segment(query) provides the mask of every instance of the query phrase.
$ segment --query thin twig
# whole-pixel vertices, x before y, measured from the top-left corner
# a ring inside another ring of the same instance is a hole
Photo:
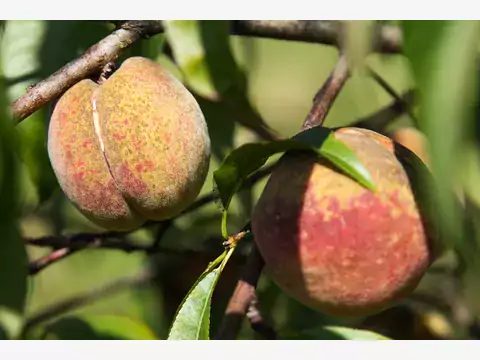
[[[138,251],[149,251],[150,245],[144,245],[136,244],[126,240],[125,236],[132,232],[107,231],[102,233],[82,233],[70,235],[64,235],[56,236],[54,235],[37,238],[23,238],[28,245],[58,249],[66,247],[81,247],[82,244],[88,243],[97,242],[99,248],[107,248],[123,250],[127,252]],[[212,192],[201,197],[180,214],[177,218],[192,212],[205,205],[217,199],[218,195]],[[271,173],[275,164],[266,167],[258,171],[246,180],[241,189],[249,188]],[[165,224],[172,220],[157,222],[148,222],[143,227],[155,225],[162,225],[162,229],[166,227]]]
[[[150,268],[132,276],[122,278],[82,294],[63,301],[41,310],[36,314],[27,319],[24,332],[25,331],[38,324],[52,319],[60,315],[89,304],[100,298],[113,294],[119,291],[143,284],[149,282],[155,275]]]
[[[256,288],[258,280],[263,270],[265,263],[255,243],[253,243],[251,251],[247,259],[236,287],[227,306],[224,316],[216,337],[223,340],[236,338],[242,323],[249,309],[254,309],[258,314],[256,318],[257,321],[250,325],[255,329],[266,330],[262,335],[273,338],[275,333],[273,329],[266,326],[258,310],[255,306],[256,297]],[[302,130],[317,126],[321,126],[328,112],[349,76],[346,58],[341,54],[338,62],[332,73],[315,96],[312,108],[302,126]]]
[[[412,110],[410,103],[406,102],[402,95],[398,94],[393,88],[381,75],[376,72],[371,68],[367,68],[370,75],[383,89],[399,103],[403,105],[404,112],[406,112],[416,123],[417,120]]]
[[[126,252],[139,251],[144,251],[147,253],[153,253],[160,250],[156,247],[150,245],[136,244],[122,238],[105,238],[101,236],[91,237],[85,236],[91,234],[78,234],[70,237],[59,237],[51,236],[35,239],[26,239],[25,242],[29,245],[46,246],[51,247],[52,243],[56,245],[62,242],[65,243],[64,247],[54,250],[49,254],[38,259],[34,260],[29,263],[29,274],[34,275],[52,265],[83,249],[101,248],[108,249],[118,249]]]
[[[248,307],[246,315],[250,323],[251,328],[257,333],[267,340],[276,340],[277,336],[276,332],[265,320],[262,316],[258,304],[258,299],[255,292],[251,301]]]
[[[408,109],[412,106],[414,99],[415,94],[413,90],[410,90],[401,95],[399,100],[395,100],[390,104],[371,115],[362,119],[360,119],[351,125],[352,126],[364,128],[372,130],[384,134],[387,126],[400,116],[404,114],[408,113]]]
[[[316,126],[320,126],[324,123],[325,119],[335,100],[343,87],[349,76],[348,64],[345,55],[340,55],[338,62],[327,80],[315,96],[313,105],[302,126],[302,131]]]
[[[56,249],[66,248],[64,247],[79,249],[92,245],[97,248],[102,248],[122,250],[126,252],[140,251],[151,252],[155,251],[155,245],[135,244],[124,237],[130,233],[128,232],[124,232],[108,231],[110,232],[98,233],[82,233],[70,235],[61,235],[59,236],[51,235],[38,238],[24,238],[24,242],[28,245],[42,247],[48,247]],[[158,223],[161,225],[160,236],[167,230],[169,221]]]
[[[341,21],[312,20],[289,20],[285,21],[257,20],[242,20],[233,22],[232,31],[233,34],[249,36],[316,43],[339,46],[343,29],[343,25]],[[373,48],[376,51],[386,53],[397,53],[402,52],[403,42],[403,36],[399,27],[388,25],[381,25],[375,33]]]
[[[67,64],[59,70],[44,80],[29,88],[25,94],[13,102],[11,110],[13,117],[19,122],[47,104],[50,101],[57,98],[69,88],[78,82],[101,70],[108,63],[116,60],[124,50],[137,41],[143,35],[140,31],[121,29],[117,29],[96,44],[89,48],[83,55]]]
[[[29,263],[29,274],[33,276],[50,265],[59,261],[71,255],[81,248],[65,247],[53,251],[47,255],[33,261]]]
[[[25,238],[24,241],[27,245],[42,247],[50,247],[56,249],[67,247],[75,248],[81,248],[87,245],[95,242],[101,245],[98,247],[118,248],[127,252],[137,250],[137,246],[123,238],[124,234],[115,232],[107,232],[103,233],[83,233],[70,235],[56,236],[54,235],[37,238]],[[141,246],[139,249],[143,249]]]
[[[235,339],[240,329],[243,320],[250,305],[256,296],[255,293],[256,286],[264,266],[264,260],[254,243],[252,249],[247,259],[241,275],[232,296],[229,301],[221,324],[215,339],[222,340]]]
[[[96,44],[92,46],[80,57],[68,63],[52,75],[28,89],[25,94],[13,102],[11,109],[12,115],[19,123],[49,102],[57,98],[72,86],[81,80],[101,71],[105,64],[115,61],[125,50],[143,37],[147,38],[163,32],[162,21],[111,21],[118,26],[114,31]],[[240,20],[232,22],[231,33],[238,35],[320,43],[332,45],[338,45],[343,23],[336,21],[272,21]],[[402,35],[399,28],[392,26],[382,26],[376,34],[375,41],[375,49],[384,52],[400,52],[402,48]]]
[[[148,254],[154,254],[160,252],[167,252],[169,251],[159,246],[161,239],[174,219],[158,222],[147,222],[143,227],[155,225],[160,225],[160,229],[153,244],[138,244],[130,241],[124,237],[137,229],[130,232],[109,231],[102,233],[81,233],[77,234],[56,236],[54,235],[37,238],[25,238],[24,242],[28,245],[43,247],[49,247],[55,249],[50,254],[30,262],[29,267],[30,276],[36,274],[42,270],[82,249],[91,249],[96,248],[121,250],[127,252],[142,251]],[[218,194],[211,193],[201,197],[178,216],[177,217],[190,213],[218,198]],[[244,182],[242,189],[249,188],[269,174],[270,174],[275,164],[265,167],[253,175]]]
[[[229,302],[220,328],[216,337],[218,339],[235,339],[240,329],[244,316],[255,306],[256,292],[256,285],[263,269],[264,262],[255,244],[253,244],[253,248],[246,261],[242,275]],[[413,99],[413,91],[410,91],[401,96],[401,100],[396,100],[390,105],[380,110],[373,115],[359,121],[352,125],[362,127],[369,128],[376,131],[383,130],[387,124],[400,115],[406,112],[406,107],[410,106]],[[254,322],[250,319],[252,328],[260,333],[266,338],[273,337],[275,333],[274,330],[264,323],[257,308],[254,309],[258,314]]]

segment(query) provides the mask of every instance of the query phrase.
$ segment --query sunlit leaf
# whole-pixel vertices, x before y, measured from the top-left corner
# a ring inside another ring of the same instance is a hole
[[[168,21],[164,21],[165,33],[171,45],[176,60],[182,69],[189,87],[202,96],[208,99],[217,99],[219,95],[216,90],[206,60],[206,56],[201,35],[201,25],[200,21],[181,20],[172,20]]]
[[[102,23],[82,21],[47,21],[34,20],[30,21],[7,21],[5,32],[1,45],[1,60],[2,70],[7,81],[8,100],[11,102],[23,95],[29,86],[47,77],[78,56],[88,47],[92,45],[108,33],[107,29]],[[34,113],[17,126],[20,137],[20,143],[17,147],[27,171],[21,171],[22,181],[25,185],[22,194],[27,210],[37,205],[36,202],[47,200],[58,187],[46,150],[48,120],[51,103]],[[38,192],[37,196],[31,195],[33,185],[33,191]],[[31,181],[22,178],[29,175]]]
[[[158,339],[157,337],[148,326],[142,323],[123,316],[115,315],[89,314],[80,316],[71,316],[60,319],[46,326],[45,330],[41,336],[43,339],[50,340],[153,340]]]
[[[209,340],[210,312],[210,303],[214,288],[219,275],[219,270],[216,269],[205,275],[195,286],[189,294],[187,299],[182,305],[180,310],[174,321],[168,337],[169,340]]]
[[[456,245],[463,233],[460,207],[452,189],[458,183],[460,151],[467,135],[466,131],[473,119],[468,111],[472,98],[476,77],[472,76],[477,60],[477,42],[479,27],[479,21],[403,21],[405,41],[405,53],[410,61],[418,89],[420,104],[419,128],[428,136],[431,159],[431,168],[436,182],[431,185],[438,201],[438,221],[442,226],[450,245]]]
[[[370,190],[374,190],[375,186],[372,178],[369,172],[360,161],[352,150],[342,142],[336,139],[334,135],[331,132],[322,144],[317,145],[320,138],[316,132],[322,130],[315,130],[311,132],[305,131],[300,133],[293,138],[314,147],[319,146],[317,150],[318,154],[324,157],[328,160],[335,166],[342,171]]]
[[[263,143],[252,143],[246,144],[232,151],[224,160],[222,164],[214,173],[215,188],[219,195],[224,208],[228,209],[230,202],[234,195],[240,188],[245,180],[253,173],[263,166],[270,156],[291,150],[307,150],[316,152],[327,159],[334,165],[347,174],[351,176],[360,183],[370,189],[374,189],[373,181],[368,171],[358,159],[352,150],[336,139],[330,129],[321,127],[315,127],[300,133],[291,139],[274,141]]]
[[[180,305],[178,309],[169,332],[168,340],[210,340],[210,318],[211,300],[214,290],[222,271],[236,247],[232,247],[211,263],[205,272],[198,279]]]
[[[8,104],[3,83],[0,79],[0,164],[1,168],[0,191],[0,231],[2,235],[0,239],[0,338],[14,338],[18,336],[21,329],[22,319],[25,305],[27,289],[28,261],[25,247],[21,238],[17,222],[18,209],[16,201],[18,197],[18,184],[17,180],[18,168],[18,160],[14,151],[15,143],[15,135],[12,122],[7,113]]]
[[[0,60],[1,66],[6,82],[7,99],[10,103],[22,95],[28,87],[42,78],[40,73],[41,65],[40,54],[46,30],[46,23],[42,21],[7,21],[1,44]],[[46,161],[48,167],[49,166],[44,145],[46,138],[45,110],[41,110],[31,116],[17,128],[19,135],[19,142],[16,148],[23,161],[19,175],[22,188],[19,201],[28,212],[37,206],[39,201],[38,194],[42,183],[48,176],[48,170],[43,173],[43,165]],[[50,179],[52,182],[53,176],[52,172]]]
[[[306,330],[300,333],[282,336],[282,339],[287,340],[392,340],[389,338],[371,331],[338,326],[323,326],[317,328]]]
[[[248,89],[246,76],[238,65],[232,53],[230,42],[230,21],[176,21],[164,21],[166,35],[176,60],[183,72],[187,86],[203,98],[221,104],[227,111],[227,115],[222,121],[227,122],[237,122],[253,130],[262,137],[269,140],[273,139],[272,132],[248,98]],[[234,133],[229,133],[227,137],[231,138]]]

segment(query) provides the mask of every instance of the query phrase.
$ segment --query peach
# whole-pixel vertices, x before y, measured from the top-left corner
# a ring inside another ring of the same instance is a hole
[[[252,229],[255,241],[265,261],[267,273],[287,295],[314,309],[327,314],[339,316],[360,316],[372,314],[390,306],[414,289],[435,257],[436,252],[434,244],[438,237],[423,212],[426,207],[418,205],[418,181],[412,181],[413,162],[422,167],[422,171],[426,169],[425,165],[408,150],[386,137],[369,130],[354,128],[342,128],[335,131],[335,137],[352,149],[369,171],[375,183],[376,191],[371,191],[338,170],[325,160],[305,151],[285,154],[272,174],[254,210],[252,221]]]
[[[119,69],[101,85],[88,79],[82,80],[67,91],[56,104],[49,124],[48,150],[51,163],[60,185],[65,194],[80,211],[93,222],[105,228],[116,230],[127,230],[136,228],[148,220],[164,220],[176,216],[194,201],[205,181],[209,166],[210,154],[210,140],[206,123],[202,111],[192,94],[175,78],[156,62],[140,57],[132,57],[123,62]]]

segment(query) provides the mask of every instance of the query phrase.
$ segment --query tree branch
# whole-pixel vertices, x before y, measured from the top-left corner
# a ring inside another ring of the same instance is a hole
[[[315,96],[313,105],[302,126],[302,130],[306,130],[316,126],[322,126],[335,100],[349,77],[349,73],[347,61],[345,56],[341,54],[335,67],[330,76]]]
[[[289,20],[285,21],[257,20],[243,20],[239,21],[234,21],[232,25],[232,33],[238,35],[285,40],[298,41],[331,45],[339,47],[343,26],[342,22],[338,21],[314,20]],[[373,50],[385,53],[397,53],[402,52],[403,44],[403,36],[399,27],[387,25],[382,25],[374,35],[374,39]]]
[[[385,134],[386,127],[393,121],[397,118],[403,114],[408,113],[412,105],[414,98],[414,94],[415,94],[413,90],[410,90],[401,95],[399,99],[394,100],[391,104],[381,109],[375,113],[369,116],[359,120],[350,126],[360,127],[372,130],[380,133]]]
[[[148,282],[155,277],[151,269],[146,269],[135,275],[119,279],[108,284],[94,289],[88,292],[63,301],[41,310],[36,314],[27,319],[24,330],[25,333],[32,327],[38,324],[52,319],[60,315],[89,304],[96,300],[105,296],[113,294],[119,291],[143,284]]]
[[[57,98],[69,88],[78,82],[101,70],[108,62],[115,61],[124,50],[138,40],[143,35],[140,31],[121,29],[117,29],[99,42],[88,49],[83,55],[69,63],[53,74],[46,79],[29,88],[23,96],[13,102],[11,110],[13,117],[19,122],[47,104],[48,102]]]
[[[261,314],[260,308],[258,306],[258,299],[255,293],[254,293],[249,305],[246,315],[250,323],[251,328],[257,333],[267,340],[276,340],[277,336],[276,332],[270,325],[266,323]]]
[[[29,274],[33,276],[50,265],[59,261],[67,257],[80,250],[80,248],[67,247],[59,249],[53,251],[47,255],[33,261],[29,263]]]
[[[168,252],[169,250],[159,247],[160,240],[174,219],[158,222],[147,222],[143,227],[155,225],[160,225],[160,231],[153,245],[137,244],[126,239],[125,236],[138,229],[128,232],[111,231],[100,233],[84,233],[69,235],[64,235],[56,236],[54,235],[37,238],[25,238],[24,240],[27,245],[43,247],[49,247],[54,249],[50,254],[30,262],[29,267],[29,274],[33,275],[53,264],[69,256],[82,249],[93,248],[113,249],[122,250],[126,252],[141,251],[151,254],[162,252]],[[242,189],[249,188],[269,174],[270,174],[275,165],[275,163],[262,169],[253,175],[244,182]],[[194,211],[218,198],[217,194],[211,193],[200,198],[191,205],[178,216],[176,218]]]
[[[411,103],[411,99],[407,98],[406,100],[401,94],[400,96],[387,81],[380,75],[372,69],[368,67],[368,71],[370,75],[382,88],[400,104],[403,106],[403,112],[406,112],[414,121],[418,123],[418,121],[413,113]]]
[[[163,32],[163,26],[161,21],[111,21],[118,27],[112,33],[88,49],[83,55],[67,64],[49,77],[29,88],[23,96],[13,102],[11,112],[16,121],[20,122],[51,101],[57,98],[79,81],[99,72],[109,62],[115,61],[125,50],[141,38],[146,38]],[[343,26],[341,22],[335,21],[273,21],[240,20],[232,22],[231,33],[238,35],[320,43],[331,45],[338,45]],[[386,53],[398,52],[402,51],[402,35],[399,28],[391,26],[381,26],[375,36],[375,49]]]
[[[256,317],[250,318],[251,325],[254,330],[259,330],[264,337],[269,338],[276,338],[275,331],[264,323],[259,311],[256,307],[256,288],[258,280],[263,270],[265,263],[257,247],[254,242],[239,280],[226,309],[225,314],[215,339],[223,340],[236,338],[240,329],[243,320],[249,309],[254,310],[253,313],[257,313]],[[302,130],[322,125],[337,96],[348,78],[349,74],[347,64],[345,57],[341,54],[337,64],[329,77],[315,96],[312,108],[302,126]]]
[[[223,320],[216,336],[216,340],[222,340],[235,339],[240,329],[242,322],[251,303],[256,298],[255,291],[258,281],[264,266],[264,261],[254,242],[252,245],[252,249],[247,259],[241,274],[240,279],[237,284],[233,294],[227,306]]]

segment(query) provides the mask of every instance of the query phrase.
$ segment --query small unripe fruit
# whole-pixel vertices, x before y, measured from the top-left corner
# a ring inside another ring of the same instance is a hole
[[[139,57],[134,57],[126,60],[114,74],[100,85],[88,79],[82,80],[67,91],[56,104],[50,121],[48,143],[49,156],[59,183],[65,194],[80,211],[93,222],[108,229],[125,230],[134,229],[148,220],[162,220],[170,218],[178,214],[194,201],[204,183],[209,168],[210,152],[210,141],[206,123],[200,107],[193,96],[180,82],[154,61]]]
[[[286,153],[272,174],[255,208],[252,220],[252,228],[255,241],[265,261],[267,272],[285,293],[312,308],[328,314],[340,316],[362,316],[381,311],[413,290],[434,258],[435,252],[433,244],[436,240],[436,234],[422,215],[414,194],[419,189],[413,189],[409,177],[412,169],[410,161],[408,172],[396,156],[398,144],[386,137],[368,130],[355,128],[344,128],[335,131],[335,137],[349,147],[370,172],[377,190],[371,191],[341,172],[331,164],[311,153]],[[416,156],[404,148],[409,155]]]

